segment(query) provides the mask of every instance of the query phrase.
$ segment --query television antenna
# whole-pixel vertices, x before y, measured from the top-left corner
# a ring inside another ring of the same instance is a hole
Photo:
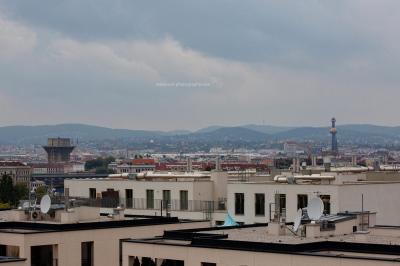
[[[302,215],[302,209],[299,209],[297,212],[297,214],[294,220],[294,223],[293,228],[294,232],[297,232],[301,223]]]

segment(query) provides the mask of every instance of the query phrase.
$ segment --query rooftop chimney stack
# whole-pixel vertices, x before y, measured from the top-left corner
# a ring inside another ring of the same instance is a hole
[[[316,167],[317,165],[317,156],[316,155],[312,155],[312,159],[311,157],[312,161],[312,167]]]
[[[192,172],[193,171],[192,164],[192,160],[189,156],[187,159],[187,172]]]
[[[357,166],[357,155],[352,155],[352,166]]]

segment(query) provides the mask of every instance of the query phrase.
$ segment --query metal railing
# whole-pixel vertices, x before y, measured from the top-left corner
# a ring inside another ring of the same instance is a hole
[[[70,203],[71,207],[88,206],[94,207],[109,208],[115,208],[119,206],[122,206],[128,209],[145,210],[156,210],[167,209],[170,211],[180,211],[199,212],[203,212],[226,211],[226,198],[219,201],[212,201],[192,200],[182,201],[178,199],[173,199],[169,201],[158,199],[134,198],[98,198],[94,199],[86,198],[79,198],[75,197],[70,199]]]
[[[222,211],[226,210],[226,200],[216,201],[210,201],[192,200],[182,201],[178,199],[173,199],[169,201],[165,200],[157,199],[151,199],[139,198],[127,199],[121,198],[120,203],[124,205],[126,208],[131,209],[146,210],[146,209],[150,210],[155,209],[153,210],[167,209],[171,211],[211,211]]]

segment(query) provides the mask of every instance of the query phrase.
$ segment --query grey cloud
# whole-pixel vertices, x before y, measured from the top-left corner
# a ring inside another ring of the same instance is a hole
[[[262,1],[252,0],[243,2],[226,0],[220,1],[138,1],[76,0],[62,1],[42,0],[39,6],[35,1],[14,0],[4,2],[5,9],[15,18],[33,25],[50,29],[81,40],[127,39],[133,38],[146,39],[155,39],[171,36],[185,46],[211,55],[230,59],[261,62],[265,61],[299,67],[316,66],[321,67],[320,60],[337,61],[362,51],[367,52],[374,48],[369,39],[344,20],[343,14],[350,8],[356,8],[338,1]]]
[[[215,124],[233,125],[265,122],[280,125],[320,125],[334,114],[342,122],[369,122],[399,124],[396,112],[400,78],[397,74],[399,63],[399,36],[395,34],[399,18],[390,11],[400,8],[396,1],[380,1],[378,6],[371,1],[235,1],[115,1],[97,0],[41,1],[40,6],[36,2],[17,0],[10,1],[0,0],[0,21],[10,26],[7,35],[0,28],[0,47],[8,47],[0,58],[0,103],[1,107],[0,124],[80,122],[119,127],[160,129],[193,128]],[[162,83],[183,82],[211,83],[209,86],[157,86]]]

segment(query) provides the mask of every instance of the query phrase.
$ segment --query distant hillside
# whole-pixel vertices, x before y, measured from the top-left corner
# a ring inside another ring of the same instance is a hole
[[[190,139],[195,139],[198,141],[214,140],[223,141],[265,141],[268,136],[267,134],[263,133],[257,131],[242,127],[222,127],[216,129],[212,131],[204,132],[198,131],[190,135]]]
[[[203,128],[196,131],[195,133],[207,133],[212,132],[219,129],[224,128],[223,126],[208,126],[210,127]]]
[[[290,130],[294,128],[295,127],[282,127],[267,125],[262,125],[248,124],[250,125],[246,125],[242,126],[242,127],[256,131],[267,134],[276,134]]]
[[[138,130],[116,129],[112,129],[103,127],[80,124],[59,124],[61,125],[38,126],[16,126],[0,127],[0,143],[7,144],[41,144],[45,143],[48,137],[67,137],[80,140],[93,140],[116,139],[146,139],[159,136],[162,134],[151,131]]]
[[[289,129],[289,130],[277,133],[272,136],[274,139],[283,140],[289,139],[294,140],[310,140],[308,139],[317,140],[321,140],[321,139],[329,137],[329,128],[321,127],[299,127],[301,128],[297,128]]]
[[[100,143],[105,140],[112,141],[112,143],[120,143],[122,148],[126,143],[134,143],[138,144],[149,143],[151,139],[156,143],[171,144],[192,142],[215,143],[235,142],[244,143],[265,143],[266,140],[279,141],[289,140],[302,141],[315,141],[328,143],[330,140],[329,127],[280,127],[260,125],[248,125],[233,127],[212,126],[193,132],[185,130],[179,130],[166,132],[158,131],[117,129],[81,124],[61,124],[59,125],[31,126],[14,126],[0,127],[0,144],[45,144],[47,137],[67,137],[81,141]],[[400,127],[390,127],[370,125],[343,125],[338,127],[338,138],[341,143],[382,144],[387,145],[394,142],[400,142]]]

